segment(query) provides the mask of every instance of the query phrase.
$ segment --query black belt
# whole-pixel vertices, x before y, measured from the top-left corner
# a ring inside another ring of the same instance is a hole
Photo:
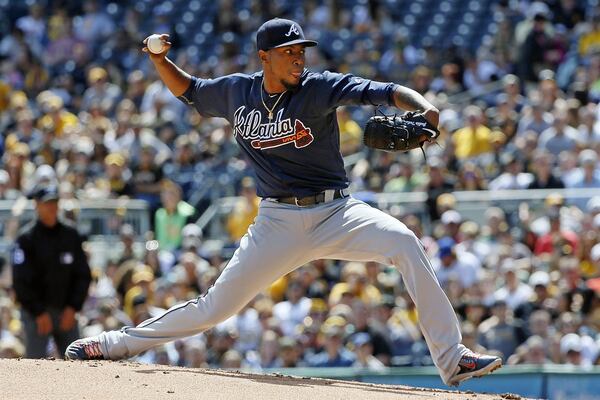
[[[297,197],[292,197],[272,198],[277,202],[295,205],[301,207],[309,206],[327,202],[337,199],[348,197],[349,193],[348,189],[329,189],[331,190],[326,190],[317,194],[299,198]]]

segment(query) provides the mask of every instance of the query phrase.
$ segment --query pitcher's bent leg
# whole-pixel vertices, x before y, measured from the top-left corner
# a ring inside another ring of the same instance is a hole
[[[388,240],[397,242],[398,250],[387,253],[392,263],[400,269],[407,289],[417,308],[420,326],[435,364],[438,368],[443,381],[447,383],[449,378],[454,374],[461,356],[466,352],[466,348],[461,344],[462,339],[460,331],[460,325],[454,310],[447,297],[440,286],[433,269],[420,242],[412,232],[402,224],[402,230],[391,235]]]
[[[100,344],[104,355],[111,359],[120,359],[133,356],[158,345],[180,338],[196,334],[208,329],[242,309],[258,292],[280,277],[305,262],[306,250],[303,245],[304,238],[299,231],[300,224],[292,218],[278,218],[276,208],[271,211],[261,211],[255,222],[240,242],[240,246],[214,284],[205,295],[173,307],[160,316],[145,321],[136,327],[127,327],[120,330],[103,333],[100,338]],[[272,219],[269,214],[276,214]]]
[[[459,361],[466,349],[461,343],[462,339],[458,320],[448,299],[439,284],[434,271],[419,240],[404,224],[387,214],[355,199],[349,199],[344,208],[336,212],[336,216],[330,219],[326,227],[322,225],[323,232],[316,235],[317,240],[329,253],[326,257],[359,261],[374,261],[393,264],[399,268],[408,291],[417,308],[420,326],[435,364],[439,369],[441,377],[446,383],[455,372]]]

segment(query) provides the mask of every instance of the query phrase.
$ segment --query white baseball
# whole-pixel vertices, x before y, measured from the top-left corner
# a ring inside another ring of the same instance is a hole
[[[146,43],[146,47],[147,47],[149,51],[155,54],[159,54],[163,52],[164,48],[164,44],[162,40],[160,39],[160,35],[156,34],[152,34],[154,35],[149,36]]]

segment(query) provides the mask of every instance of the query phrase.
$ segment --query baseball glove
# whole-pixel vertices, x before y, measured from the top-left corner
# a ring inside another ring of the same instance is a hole
[[[439,130],[427,121],[422,114],[414,112],[409,112],[401,116],[395,116],[377,115],[370,118],[365,126],[363,140],[365,145],[371,148],[394,152],[395,151],[408,151],[417,148],[423,149],[424,142],[433,142],[439,135]]]

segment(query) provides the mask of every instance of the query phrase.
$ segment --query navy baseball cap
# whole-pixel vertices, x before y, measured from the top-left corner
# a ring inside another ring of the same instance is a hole
[[[39,184],[34,188],[30,194],[29,198],[40,202],[55,201],[59,200],[59,194],[58,189],[56,185],[50,184]]]
[[[287,19],[275,18],[266,22],[258,29],[256,38],[257,42],[257,49],[266,51],[275,48],[298,44],[302,44],[308,47],[316,46],[318,42],[311,40],[306,40],[303,31],[299,24]]]

